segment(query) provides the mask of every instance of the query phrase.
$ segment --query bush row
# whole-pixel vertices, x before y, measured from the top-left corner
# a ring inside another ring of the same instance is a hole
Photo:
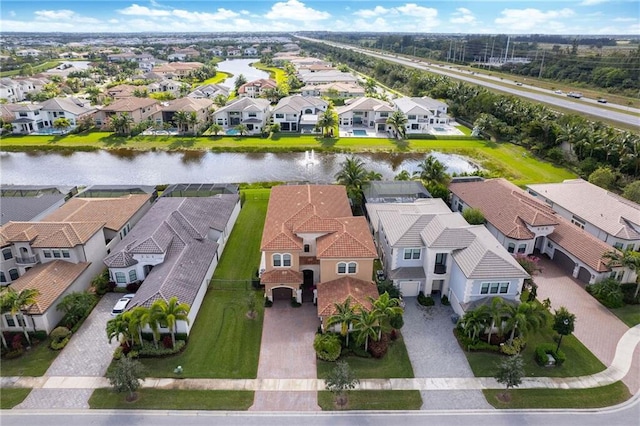
[[[536,361],[539,365],[543,366],[547,364],[547,354],[551,354],[555,360],[558,366],[562,365],[566,361],[566,356],[563,351],[559,350],[556,353],[556,346],[551,343],[537,345],[535,353]]]

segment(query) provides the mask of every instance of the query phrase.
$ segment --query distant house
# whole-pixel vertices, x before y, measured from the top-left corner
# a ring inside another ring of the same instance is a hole
[[[373,260],[378,257],[365,218],[352,216],[345,188],[337,185],[286,185],[274,187],[271,192],[261,243],[260,281],[265,287],[265,297],[271,301],[282,300],[289,302],[293,299],[300,303],[317,302],[318,315],[324,328],[326,319],[333,313],[333,304],[344,302],[350,295],[356,300],[367,303],[367,296],[378,297],[377,289],[372,280]]]
[[[442,124],[449,124],[450,118],[447,114],[447,110],[448,106],[444,103],[427,97],[402,97],[393,100],[396,109],[403,112],[407,119],[406,130],[406,134],[421,134],[428,133],[435,126]]]
[[[204,64],[197,62],[171,62],[156,66],[152,70],[153,73],[166,77],[171,76],[185,77],[192,71],[202,68]]]
[[[269,79],[260,79],[248,82],[240,86],[237,91],[239,97],[257,98],[261,97],[266,89],[277,89],[277,84],[275,80]]]
[[[292,132],[311,133],[315,132],[319,116],[327,110],[328,106],[328,102],[316,97],[304,97],[300,95],[293,95],[281,99],[272,112],[272,119],[274,124],[279,124],[281,131],[286,132]]]
[[[358,84],[358,78],[353,75],[349,73],[341,72],[337,70],[332,71],[324,71],[312,72],[306,73],[299,75],[300,79],[307,85],[313,85],[335,83],[347,83]]]
[[[228,97],[230,93],[230,89],[224,85],[216,84],[209,84],[196,87],[192,92],[188,94],[188,97],[196,99],[213,99],[219,95],[226,97]]]
[[[393,113],[394,109],[391,105],[379,99],[364,97],[346,100],[345,105],[336,108],[339,120],[339,125],[346,127],[361,127],[374,129],[378,132],[384,132],[392,130],[392,126],[388,125],[386,122],[389,116]]]
[[[13,107],[15,117],[12,123],[13,133],[20,134],[28,134],[41,131],[48,129],[53,132],[55,121],[59,118],[65,118],[69,120],[70,126],[65,130],[70,130],[76,127],[80,121],[88,117],[92,117],[96,110],[95,108],[90,106],[88,101],[72,97],[66,97],[64,98],[53,98],[38,104],[26,104]]]
[[[189,59],[193,59],[200,56],[200,52],[193,48],[189,47],[190,48],[178,49],[172,53],[167,56],[168,61],[184,61]]]
[[[257,56],[258,54],[258,50],[254,47],[247,47],[249,48],[245,48],[243,53],[245,57],[246,56]]]
[[[619,250],[625,250],[640,251],[640,205],[586,181],[581,179],[570,179],[561,183],[549,184],[534,184],[527,187],[530,194],[543,201],[548,205],[559,215],[571,223]]]
[[[139,90],[144,90],[144,87],[137,86],[126,84],[122,84],[106,89],[106,93],[110,98],[118,100],[118,99],[122,99],[134,97],[134,91]]]
[[[36,78],[32,77],[24,78],[11,78],[5,77],[0,79],[0,98],[6,99],[8,103],[13,103],[25,101],[29,93],[35,93],[40,92],[45,84],[49,81],[44,78]]]
[[[223,127],[223,129],[228,130],[242,124],[246,125],[249,134],[258,134],[267,123],[270,116],[270,104],[268,100],[264,99],[240,98],[231,102],[213,113],[213,121]]]
[[[190,304],[189,322],[179,321],[176,327],[178,333],[188,333],[196,317],[212,276],[240,211],[240,202],[238,194],[222,194],[211,197],[198,197],[188,198],[178,197],[160,198],[130,233],[104,259],[104,264],[108,267],[111,279],[120,287],[125,287],[129,283],[142,281],[139,289],[129,305],[129,310],[138,306],[149,307],[154,301],[162,299],[167,301],[172,297],[177,297],[180,302]]]
[[[387,275],[400,290],[403,296],[417,296],[420,291],[427,295],[436,293],[448,297],[455,312],[459,315],[496,296],[518,303],[524,279],[530,277],[518,263],[482,225],[470,226],[458,212],[451,212],[441,199],[427,199],[405,204],[387,203],[366,205],[372,226],[375,231],[377,245]]]
[[[39,56],[42,52],[42,51],[35,49],[23,49],[15,52],[15,55],[19,57],[35,57]]]
[[[307,85],[301,88],[301,92],[302,96],[323,96],[340,99],[349,98],[362,97],[366,94],[364,88],[356,84],[350,83],[327,83],[329,84]]]
[[[585,283],[593,284],[611,276],[617,277],[622,282],[636,277],[631,270],[618,267],[608,268],[606,259],[602,259],[606,252],[611,251],[612,247],[557,214],[551,207],[504,179],[493,179],[473,181],[458,181],[454,180],[450,185],[452,209],[462,212],[468,208],[477,208],[481,210],[487,222],[486,227],[510,253],[528,255],[534,253],[546,254],[561,268],[568,274]]]
[[[123,113],[129,115],[133,120],[133,125],[138,124],[152,118],[154,114],[160,110],[160,105],[156,100],[148,98],[124,98],[116,101],[98,111],[95,116],[95,122],[97,127],[105,127],[108,125],[110,117]]]
[[[160,80],[149,84],[146,87],[149,93],[158,93],[165,92],[170,93],[177,96],[180,92],[183,85],[181,82],[165,78]]]

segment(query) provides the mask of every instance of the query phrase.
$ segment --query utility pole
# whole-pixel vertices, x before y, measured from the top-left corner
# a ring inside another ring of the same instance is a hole
[[[510,41],[510,36],[508,36],[506,47],[506,49],[504,59],[504,63],[506,63],[508,58],[509,47]]]
[[[487,60],[488,46],[488,40],[487,40],[485,48],[484,57],[484,61],[486,65]]]
[[[449,53],[447,59],[447,61],[449,61],[451,57],[452,50],[453,40],[451,40],[450,43]]]
[[[543,54],[541,64],[538,78],[541,78],[542,76],[543,71],[544,61],[546,50],[543,50]]]

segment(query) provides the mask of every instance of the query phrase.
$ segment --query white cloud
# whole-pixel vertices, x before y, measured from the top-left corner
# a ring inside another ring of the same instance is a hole
[[[619,17],[613,19],[613,22],[637,22],[638,20],[637,18],[627,17],[629,18]]]
[[[164,10],[150,9],[144,6],[140,6],[136,4],[132,4],[132,5],[124,9],[118,10],[118,12],[124,15],[143,16],[147,17],[151,17],[170,16],[171,12]]]
[[[401,6],[386,8],[378,5],[372,9],[361,9],[352,13],[359,18],[352,22],[348,22],[345,27],[337,26],[336,30],[353,31],[362,31],[391,32],[395,31],[422,32],[432,30],[438,27],[440,23],[437,19],[438,12],[436,9],[420,6],[415,3],[408,3]]]
[[[452,15],[450,22],[456,24],[472,24],[476,23],[476,19],[472,12],[468,9],[464,8],[457,8],[456,11]]]
[[[173,10],[170,15],[192,22],[205,22],[211,20],[217,21],[218,20],[225,20],[237,17],[239,14],[233,11],[227,9],[219,8],[216,13],[198,12],[192,12],[184,10]]]
[[[397,13],[392,9],[388,9],[381,6],[377,6],[373,9],[365,9],[359,10],[353,13],[355,15],[364,18],[368,18],[395,13]]]
[[[420,19],[427,19],[431,20],[436,18],[438,14],[437,10],[432,8],[428,8],[423,6],[419,6],[414,3],[409,3],[403,6],[397,7],[395,9],[402,14]]]
[[[102,22],[95,18],[78,15],[74,11],[65,9],[59,10],[39,10],[34,12],[35,20],[38,21],[37,27],[40,29],[40,22],[46,22],[67,23],[76,24],[86,23],[89,24],[98,24]]]
[[[514,32],[534,30],[541,33],[551,32],[552,29],[554,33],[559,32],[563,25],[558,19],[573,17],[574,13],[572,9],[566,8],[559,10],[542,11],[538,9],[528,8],[526,9],[506,9],[501,12],[501,17],[495,19],[495,23],[501,26],[501,31],[508,32]]]
[[[274,3],[270,11],[265,14],[265,18],[278,22],[281,20],[288,20],[308,22],[309,21],[325,20],[331,17],[330,13],[323,11],[316,10],[307,6],[303,3],[297,0],[289,0],[287,1]]]
[[[596,5],[604,3],[606,3],[610,0],[584,0],[579,4],[582,6],[589,6]]]

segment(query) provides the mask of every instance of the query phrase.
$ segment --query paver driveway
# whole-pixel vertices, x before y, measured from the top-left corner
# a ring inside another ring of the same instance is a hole
[[[542,256],[539,264],[542,268],[542,272],[533,279],[538,286],[537,299],[541,300],[550,299],[552,312],[563,306],[576,315],[576,319],[574,335],[602,362],[607,366],[611,365],[615,354],[617,343],[629,327],[585,291],[583,284],[574,279],[559,268],[550,260]],[[624,380],[632,394],[640,388],[640,367],[637,354],[640,348],[636,348],[636,355],[630,372]]]
[[[438,302],[433,307],[423,307],[418,304],[416,297],[404,298],[405,304],[404,324],[402,332],[407,350],[416,378],[453,378],[474,377],[473,373],[463,352],[453,334],[454,325],[451,320],[451,316],[454,312],[451,307],[442,305]],[[449,409],[489,409],[493,407],[486,402],[481,390],[443,390],[441,391],[422,391],[423,410]]]
[[[74,335],[46,372],[44,376],[85,376],[100,377],[104,375],[111,361],[113,352],[118,344],[117,339],[108,344],[105,328],[107,321],[111,318],[110,314],[121,293],[106,293],[80,328]],[[89,408],[88,399],[92,393],[92,389],[34,389],[17,408]]]
[[[287,378],[306,379],[317,379],[316,355],[312,344],[319,324],[316,307],[311,303],[304,303],[300,308],[292,308],[286,301],[276,301],[272,307],[265,310],[257,379]],[[306,411],[321,410],[317,404],[317,392],[303,392],[257,391],[251,409],[257,411]]]

